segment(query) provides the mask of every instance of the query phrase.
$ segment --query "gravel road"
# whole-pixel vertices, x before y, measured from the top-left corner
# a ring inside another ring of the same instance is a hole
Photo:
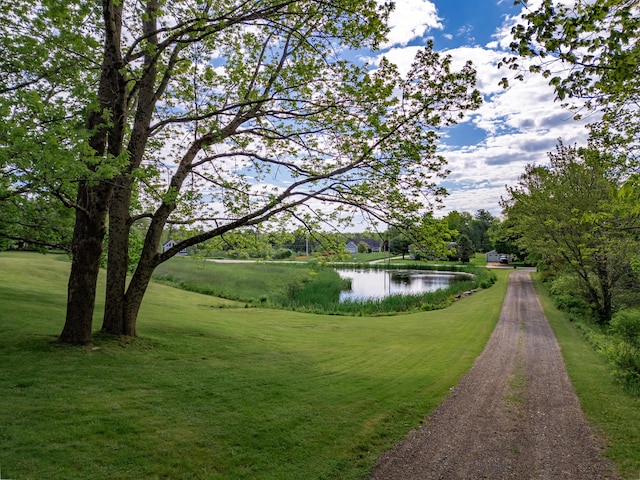
[[[424,421],[422,427],[412,432],[393,450],[384,454],[370,476],[370,480],[456,479],[554,479],[571,480],[619,479],[615,469],[602,455],[602,444],[586,421],[566,372],[558,345],[535,293],[529,272],[515,270],[510,277],[508,289],[499,321],[485,349],[470,371],[452,391],[452,395]]]

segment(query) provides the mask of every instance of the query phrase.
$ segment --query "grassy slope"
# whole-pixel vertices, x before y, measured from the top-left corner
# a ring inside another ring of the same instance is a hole
[[[365,475],[380,453],[398,440],[440,402],[481,351],[496,322],[506,287],[506,272],[500,272],[499,283],[465,299],[444,310],[402,316],[373,318],[321,316],[266,309],[217,308],[232,303],[152,283],[139,319],[140,339],[123,343],[98,337],[96,349],[59,347],[52,342],[63,326],[67,264],[49,256],[4,253],[0,255],[0,384],[2,403],[0,410],[0,462],[3,476],[22,479],[52,478],[309,479],[357,479]],[[95,317],[101,317],[101,303]]]
[[[549,320],[560,345],[569,375],[587,417],[605,437],[608,443],[607,455],[616,462],[625,478],[634,479],[640,478],[640,398],[634,398],[626,394],[615,381],[604,360],[584,339],[578,330],[553,305],[542,285],[536,281],[536,289],[546,315]]]

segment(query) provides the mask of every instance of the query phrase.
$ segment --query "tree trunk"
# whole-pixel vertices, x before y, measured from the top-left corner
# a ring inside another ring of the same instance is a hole
[[[78,202],[81,207],[76,209],[76,218],[71,248],[72,252],[72,263],[68,286],[66,321],[58,340],[63,343],[78,345],[86,345],[92,342],[92,321],[95,304],[96,289],[102,251],[102,244],[105,233],[105,222],[108,200],[111,191],[110,187],[100,184],[91,188],[82,182],[78,190]]]
[[[141,262],[138,267],[130,283],[125,297],[123,317],[123,335],[136,336],[136,327],[138,314],[145,294],[155,267],[154,265],[150,265],[146,262]]]
[[[123,323],[122,335],[135,336],[137,319],[142,302],[154,270],[159,263],[158,258],[158,253],[160,236],[164,222],[158,222],[155,226],[152,224],[147,234],[140,260],[127,288],[124,298]]]
[[[116,181],[116,185],[109,210],[109,228],[108,261],[104,317],[101,332],[117,335],[127,335],[124,331],[124,301],[129,260],[129,235],[130,223],[129,208],[131,196],[130,180],[121,175]]]
[[[106,230],[106,217],[114,184],[107,179],[82,180],[79,184],[76,205],[76,222],[71,246],[73,258],[68,287],[67,314],[64,328],[59,338],[60,342],[82,345],[91,343],[92,320],[95,303],[96,288],[102,252],[102,245]],[[98,166],[110,158],[104,158],[105,151],[112,158],[118,157],[122,152],[125,131],[127,87],[123,72],[124,64],[121,53],[122,3],[111,0],[103,0],[102,6],[104,21],[104,52],[98,89],[98,106],[91,111],[87,120],[87,131],[92,132],[88,142]],[[98,167],[91,162],[88,167],[95,172]],[[108,112],[110,119],[104,116]]]
[[[127,289],[126,285],[129,262],[129,254],[130,212],[133,182],[130,175],[141,164],[150,131],[149,126],[161,88],[157,90],[157,58],[154,49],[144,56],[144,73],[137,83],[137,108],[127,150],[129,155],[129,166],[116,180],[116,186],[109,210],[109,245],[107,275],[107,287],[105,301],[105,312],[102,328],[103,332],[118,335],[135,336],[135,326],[137,314],[142,299],[140,298],[135,314],[127,313],[131,310],[127,305]],[[150,45],[158,45],[157,24],[157,12],[159,8],[159,1],[151,0],[145,3],[146,17],[143,22],[144,37]],[[149,278],[155,267],[154,263],[150,268]],[[149,280],[148,278],[142,290],[143,295]],[[134,277],[136,283],[139,282],[137,273]],[[138,264],[136,272],[141,268]],[[137,290],[135,284],[133,290]]]

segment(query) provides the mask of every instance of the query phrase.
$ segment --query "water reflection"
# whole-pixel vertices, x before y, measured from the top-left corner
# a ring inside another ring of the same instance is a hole
[[[394,294],[418,294],[437,290],[448,287],[453,279],[459,274],[448,272],[425,271],[419,270],[389,270],[367,269],[336,269],[341,277],[351,279],[351,290],[341,292],[340,301],[351,300],[364,300],[385,297]]]

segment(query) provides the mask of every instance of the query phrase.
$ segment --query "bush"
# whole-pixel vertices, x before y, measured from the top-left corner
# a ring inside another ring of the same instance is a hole
[[[284,248],[276,250],[272,255],[272,259],[283,259],[290,258],[293,254],[292,250],[285,248]]]
[[[578,279],[574,275],[564,274],[554,279],[551,284],[549,290],[552,295],[554,302],[559,309],[571,313],[583,314],[589,311],[589,306],[583,297],[582,293],[582,289]]]
[[[640,392],[640,310],[634,309],[630,309],[618,312],[614,315],[610,323],[609,332],[613,338],[605,352],[607,356],[614,366],[614,374],[619,381],[626,387],[633,392]]]
[[[613,335],[630,344],[636,347],[640,347],[640,310],[634,309],[627,310],[621,311],[613,315],[613,317],[610,323],[610,329]]]
[[[640,348],[627,342],[621,340],[616,342],[612,342],[606,352],[607,356],[614,366],[614,376],[628,389],[633,392],[640,392]]]

